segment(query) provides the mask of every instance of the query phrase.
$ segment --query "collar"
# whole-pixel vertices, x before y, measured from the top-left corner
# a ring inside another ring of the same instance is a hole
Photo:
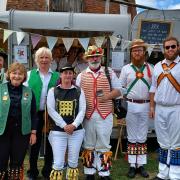
[[[178,55],[174,61],[170,61],[166,59],[165,58],[162,62],[163,65],[164,63],[169,65],[170,64],[173,62],[177,64],[178,62],[179,64],[180,58]]]
[[[75,85],[71,85],[71,87],[69,89],[75,88]],[[61,84],[60,84],[58,85],[57,86],[57,87],[61,87]]]
[[[89,67],[89,65],[86,70],[87,73],[92,73],[97,74],[103,72],[104,72],[104,67],[100,66],[102,67],[96,72],[92,71]]]
[[[52,73],[54,72],[50,69],[52,68],[49,68],[48,73]],[[36,72],[40,72],[40,69],[38,68],[37,67]]]

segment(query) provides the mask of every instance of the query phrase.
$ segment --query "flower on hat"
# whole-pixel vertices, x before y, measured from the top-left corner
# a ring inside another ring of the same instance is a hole
[[[94,45],[93,46],[89,46],[86,52],[85,53],[85,57],[98,56],[103,56],[104,52],[102,48],[100,47],[98,47]]]

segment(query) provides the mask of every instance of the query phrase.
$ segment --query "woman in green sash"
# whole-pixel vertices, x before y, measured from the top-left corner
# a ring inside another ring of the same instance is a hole
[[[6,83],[0,84],[0,146],[1,150],[0,157],[0,179],[4,179],[6,172],[9,167],[8,174],[8,179],[19,180],[23,179],[22,175],[23,170],[22,166],[29,144],[31,145],[35,144],[36,140],[36,132],[38,119],[36,113],[36,104],[35,97],[33,93],[30,88],[23,85],[23,83],[26,79],[27,75],[27,72],[25,68],[22,64],[16,62],[11,64],[7,72],[7,78],[8,82]]]

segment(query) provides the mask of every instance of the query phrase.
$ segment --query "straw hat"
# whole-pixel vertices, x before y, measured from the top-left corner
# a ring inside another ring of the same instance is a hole
[[[86,51],[84,56],[87,57],[99,56],[103,56],[104,52],[104,50],[100,47],[98,47],[94,45],[91,46],[90,45]]]
[[[131,43],[130,45],[130,49],[137,47],[144,47],[146,50],[148,45],[149,44],[145,43],[142,39],[134,39]]]

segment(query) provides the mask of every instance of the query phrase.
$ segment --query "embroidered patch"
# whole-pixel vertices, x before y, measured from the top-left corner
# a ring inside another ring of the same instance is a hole
[[[139,79],[143,78],[144,76],[145,75],[141,72],[137,71],[136,73],[136,77]]]
[[[8,96],[6,95],[2,97],[3,102],[4,101],[8,100]]]

